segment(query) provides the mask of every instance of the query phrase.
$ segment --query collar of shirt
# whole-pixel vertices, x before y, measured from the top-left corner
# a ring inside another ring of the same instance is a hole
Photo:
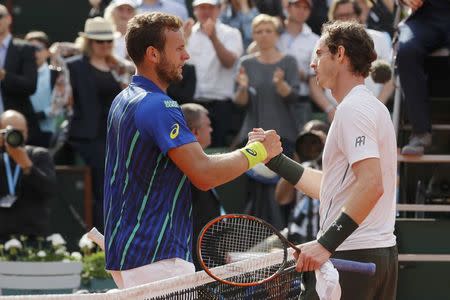
[[[38,73],[42,73],[47,69],[49,69],[49,66],[47,62],[45,62],[38,68],[37,72],[38,70]]]
[[[155,92],[159,93],[166,94],[165,92],[160,89],[157,85],[150,80],[143,76],[137,75],[133,75],[131,82],[131,84],[136,85],[143,88],[148,91]]]

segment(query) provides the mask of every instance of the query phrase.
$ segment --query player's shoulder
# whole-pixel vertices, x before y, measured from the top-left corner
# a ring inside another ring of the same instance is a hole
[[[153,92],[146,92],[144,96],[141,101],[141,106],[155,108],[165,109],[180,108],[178,103],[172,99],[167,95],[163,93]]]
[[[367,113],[372,114],[376,111],[381,110],[384,106],[384,104],[374,96],[372,92],[365,87],[363,84],[354,88],[345,98],[339,105],[339,110],[343,113],[348,114],[363,113]]]

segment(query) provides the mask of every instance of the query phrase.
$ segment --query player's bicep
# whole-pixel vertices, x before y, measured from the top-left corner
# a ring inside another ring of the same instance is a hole
[[[207,175],[205,170],[208,162],[208,158],[198,142],[193,142],[168,150],[168,156],[172,161],[189,179],[194,185],[198,187],[204,181],[202,177]]]

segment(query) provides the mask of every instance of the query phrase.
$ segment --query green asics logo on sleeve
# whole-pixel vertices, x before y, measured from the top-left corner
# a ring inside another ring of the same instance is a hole
[[[257,156],[257,152],[255,150],[251,149],[247,149],[249,148],[245,149],[246,152],[251,155],[255,157]]]

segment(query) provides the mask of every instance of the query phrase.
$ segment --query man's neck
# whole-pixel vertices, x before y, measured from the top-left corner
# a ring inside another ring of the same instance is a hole
[[[294,22],[294,21],[288,19],[286,22],[286,33],[287,31],[290,35],[295,36],[301,33],[303,29],[303,23]]]
[[[355,86],[364,84],[364,77],[350,73],[345,73],[347,74],[340,75],[338,74],[335,87],[332,87],[331,90],[332,95],[336,100],[340,104],[347,95]]]
[[[151,81],[164,92],[167,93],[167,89],[169,85],[169,84],[161,80],[154,70],[153,69],[147,70],[138,69],[136,74],[140,76],[144,77]]]

